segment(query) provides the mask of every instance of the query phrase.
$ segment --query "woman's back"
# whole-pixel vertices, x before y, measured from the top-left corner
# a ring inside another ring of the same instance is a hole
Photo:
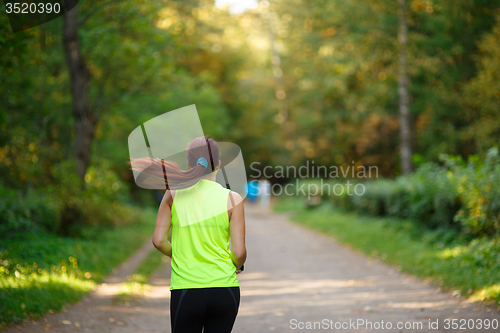
[[[139,164],[151,169],[152,177],[163,178],[167,189],[158,210],[153,241],[154,247],[172,259],[170,312],[172,332],[227,333],[231,332],[238,312],[240,297],[239,283],[236,274],[242,271],[246,258],[244,209],[241,196],[223,187],[216,182],[217,171],[221,169],[220,151],[216,141],[207,137],[198,137],[189,143],[186,154],[189,169],[184,171],[171,161],[145,159]],[[168,234],[172,229],[172,242],[168,242]]]
[[[175,191],[172,209],[172,259],[171,290],[193,288],[228,287],[238,287],[239,283],[236,274],[236,268],[233,263],[229,246],[229,240],[230,236],[228,211],[227,207],[230,190],[224,188],[216,182],[205,179],[201,179],[197,184],[185,189]]]

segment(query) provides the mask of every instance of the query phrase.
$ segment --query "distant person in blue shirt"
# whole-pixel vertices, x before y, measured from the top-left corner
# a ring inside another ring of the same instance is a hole
[[[259,190],[258,182],[254,180],[248,182],[247,183],[244,188],[245,191],[249,199],[251,204],[255,204],[260,193],[260,188]]]

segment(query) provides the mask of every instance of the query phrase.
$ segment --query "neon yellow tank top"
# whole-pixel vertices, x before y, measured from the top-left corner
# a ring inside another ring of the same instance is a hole
[[[230,236],[227,203],[230,190],[223,188],[220,184],[202,178],[197,184],[189,188],[179,190],[175,192],[172,210],[172,238],[171,283],[170,290],[181,289],[220,287],[235,287],[240,285],[236,276],[236,269],[232,261],[229,245]]]

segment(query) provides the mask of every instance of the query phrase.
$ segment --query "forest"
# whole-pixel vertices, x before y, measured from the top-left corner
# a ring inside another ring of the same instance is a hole
[[[265,0],[237,14],[211,0],[112,1],[81,1],[68,14],[36,27],[13,33],[3,3],[0,7],[0,274],[4,282],[0,296],[0,307],[4,304],[2,324],[18,321],[28,313],[43,313],[47,308],[13,309],[24,301],[7,305],[1,301],[14,295],[29,295],[15,287],[17,275],[59,274],[71,268],[85,281],[86,271],[43,254],[64,239],[70,239],[76,250],[77,240],[90,241],[112,227],[132,225],[145,218],[158,203],[153,192],[136,186],[130,167],[127,143],[129,132],[146,121],[171,110],[195,104],[205,133],[218,141],[234,142],[241,147],[249,179],[268,167],[299,167],[313,163],[315,168],[377,167],[378,180],[367,180],[367,195],[361,198],[334,197],[330,201],[342,208],[380,216],[388,215],[424,221],[429,228],[444,227],[465,232],[473,237],[498,237],[500,230],[500,159],[497,151],[500,138],[500,3],[493,0]],[[15,250],[39,237],[53,240],[39,245],[42,250],[23,254]],[[292,182],[292,178],[271,177],[271,183]],[[33,256],[40,260],[33,266]]]

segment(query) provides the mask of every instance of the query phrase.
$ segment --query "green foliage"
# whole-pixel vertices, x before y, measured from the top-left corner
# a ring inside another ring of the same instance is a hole
[[[53,200],[59,209],[60,223],[58,230],[59,234],[88,237],[93,237],[87,232],[98,229],[87,227],[100,225],[104,227],[111,226],[121,226],[136,222],[139,217],[138,210],[128,205],[128,185],[121,180],[110,168],[110,163],[105,160],[97,161],[89,168],[85,178],[85,186],[82,192],[82,183],[75,173],[75,166],[73,161],[62,162],[54,170],[55,185],[50,190]]]
[[[448,159],[447,161],[448,167],[452,170],[455,177],[455,184],[461,199],[462,205],[461,209],[455,217],[455,221],[460,223],[465,227],[468,232],[478,235],[492,235],[500,233],[500,186],[500,158],[498,148],[492,148],[488,151],[486,160],[482,163],[481,161],[471,159],[465,167],[458,162]]]
[[[411,219],[431,228],[452,228],[459,229],[473,236],[492,236],[500,234],[500,188],[495,184],[500,184],[500,160],[497,148],[491,148],[483,164],[478,157],[471,157],[467,164],[458,156],[454,157],[442,156],[446,166],[441,166],[432,162],[423,164],[410,176],[401,176],[394,180],[383,179],[364,182],[365,192],[362,196],[352,195],[332,196],[333,202],[341,208],[375,216],[391,216]]]
[[[394,197],[390,196],[391,192],[387,181],[382,181],[378,183],[369,184],[372,186],[365,185],[365,194],[358,196],[354,195],[350,196],[344,194],[344,200],[352,201],[352,207],[355,207],[362,213],[370,214],[376,216],[381,216],[386,214],[386,210],[390,209],[386,203],[393,202]],[[392,204],[400,204],[395,202]],[[345,202],[343,202],[344,206],[345,208]],[[335,195],[334,198],[335,201]]]
[[[465,99],[467,107],[466,120],[471,123],[463,132],[465,138],[473,140],[479,152],[484,153],[490,147],[499,143],[498,136],[500,132],[500,61],[498,60],[500,57],[500,14],[496,16],[497,22],[492,32],[484,36],[479,44],[479,48],[481,52],[479,60],[479,70],[476,77],[471,80],[467,85],[465,89]]]
[[[281,65],[284,75],[290,126],[283,146],[287,145],[288,163],[299,164],[305,158],[321,160],[323,165],[341,164],[351,160],[359,161],[365,165],[378,165],[382,175],[393,177],[397,175],[399,162],[396,153],[398,146],[398,102],[397,91],[398,69],[398,3],[393,1],[341,1],[281,0],[270,2],[269,12],[274,17],[275,41],[280,47]],[[408,69],[411,82],[410,86],[413,144],[422,160],[437,161],[441,153],[468,155],[487,142],[490,148],[499,139],[496,122],[489,122],[489,115],[495,112],[494,96],[497,85],[494,68],[498,68],[497,37],[488,37],[498,14],[498,2],[490,0],[471,1],[433,1],[416,0],[407,2],[408,34]],[[489,109],[476,105],[482,112],[468,111],[464,99],[465,85],[476,75],[480,49],[484,49],[485,60],[489,63],[487,80],[470,94],[471,101],[484,90],[484,106],[489,105]],[[486,41],[478,47],[477,40],[483,35]],[[471,123],[477,123],[476,130],[471,132]],[[483,126],[488,126],[489,131],[480,133]],[[262,25],[269,28],[265,20]]]
[[[76,174],[74,162],[66,161],[54,167],[52,175],[54,180],[52,185],[42,188],[31,188],[25,191],[8,189],[0,184],[0,224],[1,238],[22,237],[25,232],[34,232],[40,229],[62,235],[69,235],[90,238],[96,236],[99,232],[98,224],[104,229],[113,226],[122,226],[133,223],[140,219],[140,210],[130,205],[127,185],[109,168],[109,163],[105,161],[97,162],[89,168],[85,181],[86,185],[82,192],[82,183]]]
[[[135,0],[118,2],[87,1],[79,4],[79,20],[91,14],[78,30],[82,53],[89,70],[89,106],[97,121],[92,151],[92,162],[84,180],[77,178],[72,160],[74,146],[69,74],[66,68],[62,44],[61,19],[15,34],[11,33],[5,11],[0,10],[0,233],[4,240],[22,240],[38,233],[51,244],[54,234],[69,235],[95,241],[112,226],[126,226],[141,219],[141,213],[131,206],[131,202],[152,203],[152,194],[138,189],[128,168],[127,135],[141,123],[170,110],[196,103],[205,132],[217,140],[237,142],[242,148],[247,164],[257,160],[264,165],[302,165],[305,159],[315,160],[318,165],[350,166],[351,161],[378,166],[383,176],[395,177],[398,173],[398,115],[397,82],[398,72],[397,1],[278,0],[236,16],[216,7],[212,0],[156,1]],[[337,206],[371,215],[409,218],[435,230],[428,237],[452,239],[456,228],[475,236],[498,234],[500,204],[498,154],[487,149],[499,142],[499,80],[500,27],[498,0],[408,1],[408,44],[413,143],[418,170],[411,176],[365,182],[366,192],[362,197],[347,194],[331,197]],[[446,159],[446,169],[435,164],[442,153],[473,156],[468,163],[452,158]],[[42,289],[62,290],[72,282],[56,277]],[[35,293],[37,282],[30,282],[20,289]],[[84,281],[77,288],[77,294],[89,287]],[[283,88],[286,94],[279,100],[277,90]],[[284,110],[288,116],[286,122],[278,115]],[[304,184],[317,184],[315,179]]]
[[[30,189],[24,196],[20,191],[9,190],[0,183],[0,233],[2,239],[7,239],[24,232],[36,231],[40,227],[50,231],[55,231],[52,224],[57,221],[58,217],[53,203],[45,196],[39,195]]]
[[[430,278],[445,290],[450,290],[476,301],[484,301],[489,304],[500,306],[500,243],[498,237],[493,239],[475,239],[469,242],[465,239],[458,236],[455,231],[443,229],[430,229],[415,221],[389,217],[374,217],[342,212],[328,205],[324,205],[319,209],[311,211],[304,208],[298,204],[299,198],[294,197],[280,198],[276,208],[280,211],[293,211],[292,220],[313,229],[331,235],[340,242],[361,250],[367,255],[378,258],[387,263],[395,266],[400,270],[424,278]]]
[[[79,29],[82,53],[89,68],[89,99],[92,112],[98,120],[93,154],[110,162],[111,168],[123,182],[133,185],[132,173],[128,170],[126,140],[128,133],[140,123],[172,109],[196,103],[206,132],[219,140],[236,142],[243,148],[246,162],[259,161],[266,165],[300,165],[306,159],[313,159],[324,165],[345,165],[352,160],[379,167],[381,174],[392,177],[398,175],[397,138],[398,124],[397,76],[398,72],[397,5],[394,1],[341,1],[279,0],[239,15],[234,15],[214,6],[213,1],[149,1],[108,2],[89,17]],[[498,3],[494,0],[429,2],[416,0],[408,2],[409,50],[414,146],[417,153],[415,162],[436,161],[441,153],[466,155],[477,152],[484,158],[486,148],[498,141],[498,74]],[[7,188],[25,189],[53,185],[52,168],[73,154],[71,104],[68,74],[61,45],[61,26],[58,20],[14,35],[9,31],[8,20],[2,11],[0,46],[4,52],[0,60],[0,127],[0,177]],[[80,19],[91,13],[97,4],[90,0],[79,7]],[[284,81],[285,100],[275,98],[278,80]],[[273,67],[271,43],[279,54],[281,71]],[[278,114],[283,107],[288,112],[288,124],[282,124]]]
[[[238,59],[230,49],[218,54],[210,51],[211,45],[208,41],[201,43],[211,31],[220,31],[216,20],[197,21],[196,10],[209,4],[199,2],[152,2],[134,1],[100,4],[90,1],[79,6],[79,19],[87,18],[78,29],[83,56],[89,69],[89,100],[91,111],[97,121],[90,174],[97,172],[114,173],[118,180],[111,180],[109,174],[95,174],[105,177],[103,185],[96,189],[95,182],[80,184],[69,161],[66,166],[63,161],[71,160],[74,153],[72,140],[74,123],[71,112],[70,79],[63,56],[61,19],[12,35],[6,15],[2,10],[0,48],[4,51],[0,60],[0,179],[5,187],[26,191],[31,188],[50,196],[58,216],[66,220],[83,221],[101,221],[105,223],[118,223],[126,214],[115,205],[131,199],[124,189],[135,190],[134,199],[139,198],[128,163],[127,136],[139,124],[168,111],[189,104],[197,104],[206,133],[219,140],[227,139],[229,117],[223,97],[221,80],[234,80],[234,68],[223,62],[237,63]],[[167,26],[160,24],[171,17],[175,20],[173,25]],[[227,13],[221,12],[220,16],[227,20],[235,20]],[[119,183],[119,191],[112,190],[114,183]],[[94,12],[97,5],[100,11]]]

